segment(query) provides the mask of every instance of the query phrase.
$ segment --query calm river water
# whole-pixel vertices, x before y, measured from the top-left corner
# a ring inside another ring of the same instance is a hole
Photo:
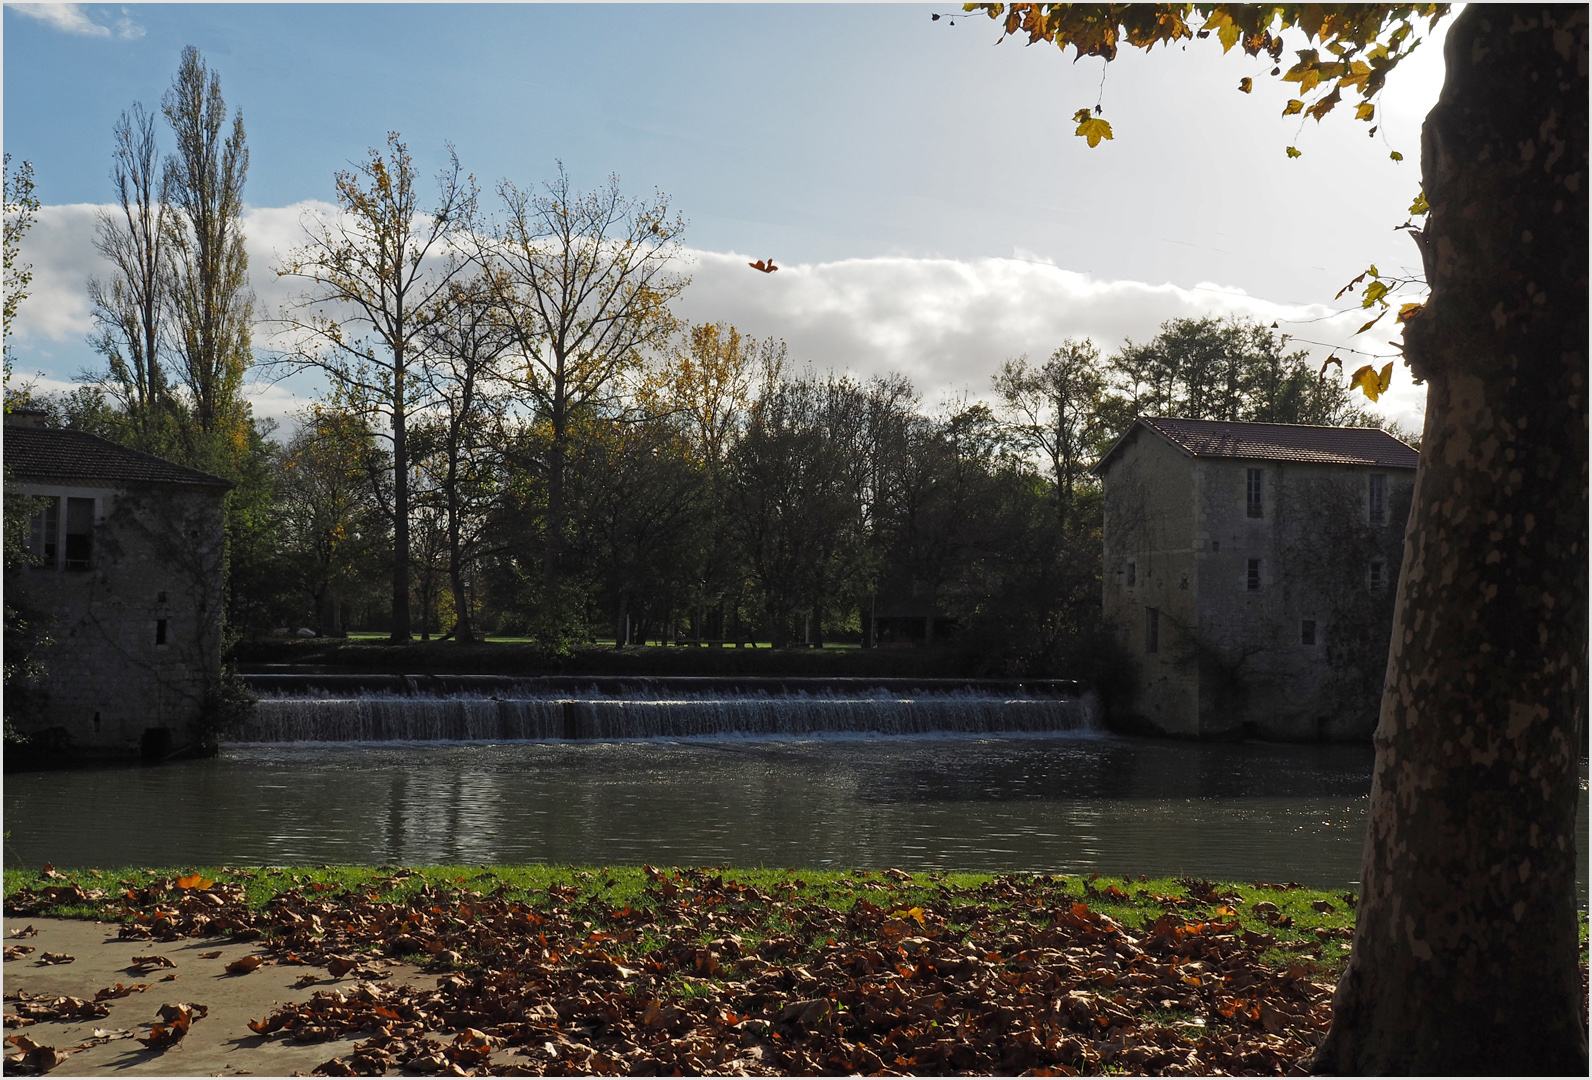
[[[274,744],[227,747],[218,759],[156,766],[8,775],[3,788],[6,864],[74,866],[166,865],[567,863],[1008,870],[1196,875],[1216,879],[1295,881],[1322,887],[1349,887],[1358,873],[1372,755],[1369,747],[1165,743],[1098,735],[683,740],[630,742]],[[1578,879],[1586,893],[1587,796],[1583,765]]]

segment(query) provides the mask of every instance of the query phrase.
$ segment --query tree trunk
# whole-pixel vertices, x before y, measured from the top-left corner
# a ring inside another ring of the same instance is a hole
[[[553,603],[560,572],[560,562],[564,516],[564,474],[567,456],[568,419],[561,393],[555,392],[552,414],[552,438],[549,453],[548,497],[546,518],[543,575],[546,594],[545,603]],[[558,366],[561,372],[564,365],[560,362]]]
[[[1381,709],[1356,933],[1351,961],[1337,988],[1332,1029],[1312,1063],[1315,1070],[1348,1073],[1587,1074],[1588,1052],[1578,964],[1575,824],[1587,654],[1587,8],[1471,7],[1455,20],[1446,43],[1446,85],[1423,130],[1423,181],[1432,213],[1421,240],[1432,297],[1404,334],[1412,371],[1429,383],[1425,430]]]
[[[398,371],[394,379],[393,426],[394,472],[394,547],[393,592],[391,642],[401,642],[411,640],[410,585],[409,484],[402,360],[397,359]]]

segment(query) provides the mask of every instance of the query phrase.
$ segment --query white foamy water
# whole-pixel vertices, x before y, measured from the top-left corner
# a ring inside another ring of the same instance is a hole
[[[235,743],[441,741],[599,740],[763,735],[786,736],[852,733],[900,735],[1080,732],[1098,728],[1099,702],[1091,693],[1069,696],[1013,696],[964,691],[903,695],[882,691],[871,694],[692,694],[650,697],[562,696],[411,695],[381,692],[347,696],[262,695],[251,721],[226,739]]]

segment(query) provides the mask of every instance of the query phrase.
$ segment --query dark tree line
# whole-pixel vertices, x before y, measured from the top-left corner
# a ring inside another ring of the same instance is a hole
[[[409,413],[410,571],[414,629],[422,637],[526,636],[552,649],[600,639],[633,644],[697,640],[774,645],[932,641],[951,631],[986,652],[992,670],[1048,668],[1098,645],[1100,493],[1090,466],[1137,414],[1152,413],[1301,423],[1368,423],[1338,383],[1326,381],[1278,333],[1250,322],[1174,319],[1148,344],[1127,343],[1107,357],[1087,341],[1067,341],[1041,364],[1010,360],[993,380],[992,402],[954,401],[930,410],[903,377],[859,379],[792,361],[781,342],[757,341],[722,323],[681,328],[660,353],[639,358],[573,409],[556,431],[541,390],[524,385],[521,349],[501,292],[478,280],[456,283],[411,355],[413,386]],[[332,398],[313,409],[276,457],[278,541],[269,556],[277,588],[260,631],[304,625],[325,633],[392,627],[386,591],[394,561],[394,462],[372,415]],[[549,547],[557,548],[558,577],[548,582]]]

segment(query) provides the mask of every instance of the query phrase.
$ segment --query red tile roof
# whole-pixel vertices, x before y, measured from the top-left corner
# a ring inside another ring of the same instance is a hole
[[[1416,450],[1380,429],[1219,421],[1158,417],[1140,417],[1101,459],[1095,470],[1102,472],[1115,453],[1142,428],[1153,432],[1191,456],[1415,469],[1420,456]]]
[[[18,480],[73,481],[105,482],[113,486],[142,483],[223,488],[232,487],[230,481],[79,431],[6,424],[0,442],[0,453],[9,476]]]

